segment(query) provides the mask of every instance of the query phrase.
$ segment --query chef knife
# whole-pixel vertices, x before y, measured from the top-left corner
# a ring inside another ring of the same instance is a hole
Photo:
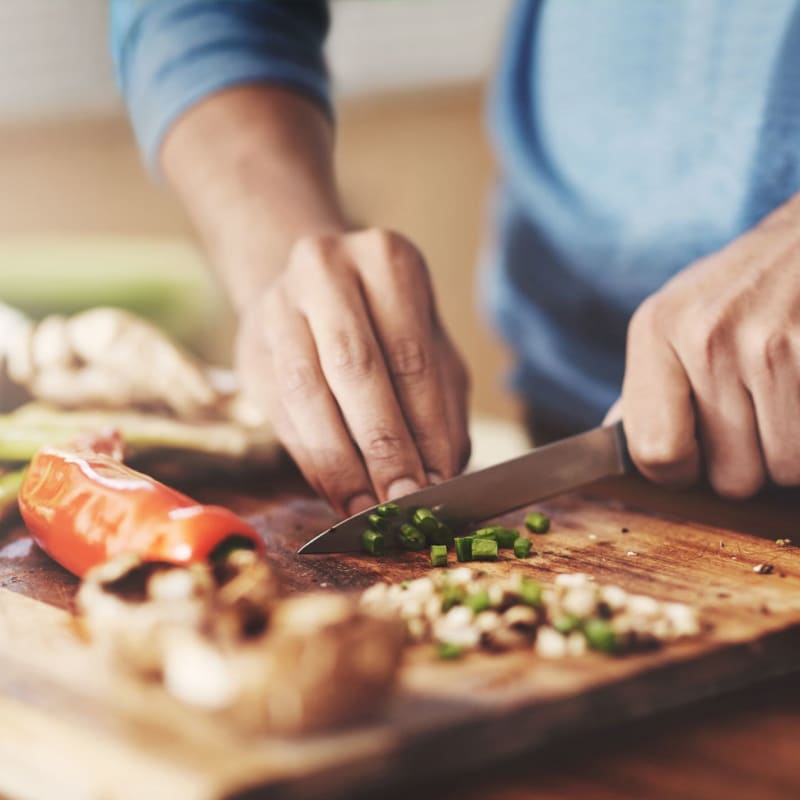
[[[535,449],[519,457],[423,489],[395,500],[402,510],[411,512],[420,507],[430,508],[441,518],[453,526],[476,523],[539,500],[571,490],[599,479],[621,475],[628,471],[630,464],[622,422],[599,428]],[[297,551],[301,554],[314,554],[360,551],[362,534],[369,527],[367,518],[374,507],[343,520],[310,540]]]

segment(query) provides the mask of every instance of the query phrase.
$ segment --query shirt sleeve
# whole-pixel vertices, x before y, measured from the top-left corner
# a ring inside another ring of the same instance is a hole
[[[328,77],[322,48],[329,25],[329,11],[325,0],[119,0],[111,0],[111,38],[117,81],[125,98],[140,147],[149,166],[155,171],[161,142],[168,129],[179,116],[194,104],[216,91],[238,84],[266,83],[290,87],[308,96],[331,115]]]

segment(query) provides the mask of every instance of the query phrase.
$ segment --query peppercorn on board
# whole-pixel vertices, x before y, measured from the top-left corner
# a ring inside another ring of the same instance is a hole
[[[280,797],[349,796],[353,791],[478,765],[596,725],[607,725],[800,667],[800,494],[786,493],[745,504],[727,504],[703,494],[665,494],[634,478],[600,484],[538,505],[553,521],[549,533],[533,537],[533,557],[521,561],[505,550],[498,561],[472,565],[499,577],[516,568],[547,584],[559,573],[583,571],[626,590],[695,606],[709,628],[701,637],[653,651],[617,658],[595,655],[547,661],[526,650],[441,662],[427,645],[409,651],[396,696],[386,715],[370,725],[297,740],[242,736],[171,699],[161,690],[103,670],[75,626],[70,612],[78,582],[47,559],[20,528],[0,534],[0,794],[34,797],[69,796],[210,798],[263,785]],[[428,552],[392,553],[383,558],[355,554],[296,558],[295,547],[331,523],[330,512],[291,479],[271,480],[269,497],[257,489],[194,491],[203,501],[229,504],[265,536],[269,553],[293,590],[366,587],[379,580],[395,582],[419,576],[431,569]],[[522,528],[524,509],[499,520]],[[42,750],[48,751],[48,770],[40,769]],[[794,540],[798,546],[775,543],[778,538]],[[457,566],[452,550],[448,566]]]

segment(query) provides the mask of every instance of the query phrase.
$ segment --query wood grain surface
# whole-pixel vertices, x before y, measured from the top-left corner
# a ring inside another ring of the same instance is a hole
[[[556,662],[541,661],[525,651],[501,656],[474,656],[454,665],[434,662],[424,647],[409,655],[398,694],[386,717],[367,727],[299,741],[245,740],[216,722],[180,707],[158,690],[108,676],[75,632],[69,615],[76,582],[42,555],[20,528],[0,539],[0,728],[0,790],[13,796],[136,797],[217,797],[266,790],[269,796],[342,796],[399,786],[477,769],[519,753],[540,753],[450,790],[440,783],[428,784],[429,796],[487,797],[490,785],[498,797],[562,796],[560,786],[589,797],[640,796],[649,770],[659,776],[667,795],[650,786],[645,796],[707,796],[684,784],[693,772],[674,773],[662,752],[663,769],[647,767],[646,736],[626,746],[622,778],[606,768],[605,788],[590,777],[605,772],[594,751],[614,747],[609,727],[800,668],[800,548],[776,546],[775,538],[796,536],[800,497],[795,493],[778,493],[748,504],[726,504],[703,493],[668,495],[632,479],[602,484],[539,505],[553,517],[552,533],[535,539],[536,556],[524,568],[545,582],[560,571],[585,571],[631,590],[697,605],[710,630],[700,640],[633,657],[610,659],[599,656]],[[294,557],[296,547],[331,522],[330,512],[290,477],[268,476],[245,487],[194,490],[207,500],[227,503],[250,518],[265,536],[271,557],[282,567],[289,590],[363,587],[380,578],[398,580],[420,574],[427,568],[422,554],[399,554],[380,560],[358,555]],[[766,758],[762,766],[766,798],[798,784],[790,775],[776,776]],[[670,745],[685,762],[692,754],[678,734]],[[506,558],[489,568],[499,574],[520,563]],[[759,576],[751,568],[760,562],[773,564],[773,574]],[[716,709],[724,727],[730,709],[712,704],[698,707]],[[680,724],[662,716],[658,732]],[[696,740],[698,717],[691,717],[689,739]],[[55,755],[43,769],[40,757],[43,748]],[[578,766],[561,751],[572,752],[584,753]],[[800,703],[797,691],[788,694],[796,710]],[[504,519],[516,523],[523,515],[518,511]],[[522,787],[527,775],[533,782],[529,793]],[[631,760],[630,747],[645,754]]]

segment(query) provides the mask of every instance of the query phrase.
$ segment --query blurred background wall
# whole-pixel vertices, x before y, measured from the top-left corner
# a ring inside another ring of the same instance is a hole
[[[473,369],[475,410],[511,419],[516,407],[502,388],[506,356],[477,314],[473,279],[484,228],[484,204],[494,171],[483,125],[484,96],[510,0],[334,0],[329,58],[339,101],[337,164],[348,207],[357,219],[398,229],[416,241],[428,257],[445,318]],[[0,19],[0,245],[23,237],[32,247],[40,237],[66,234],[71,237],[124,236],[119,246],[129,249],[154,243],[152,237],[192,237],[184,215],[167,191],[154,185],[142,168],[116,91],[107,44],[107,7],[104,0],[1,0]],[[49,250],[48,258],[57,258],[57,248]]]

